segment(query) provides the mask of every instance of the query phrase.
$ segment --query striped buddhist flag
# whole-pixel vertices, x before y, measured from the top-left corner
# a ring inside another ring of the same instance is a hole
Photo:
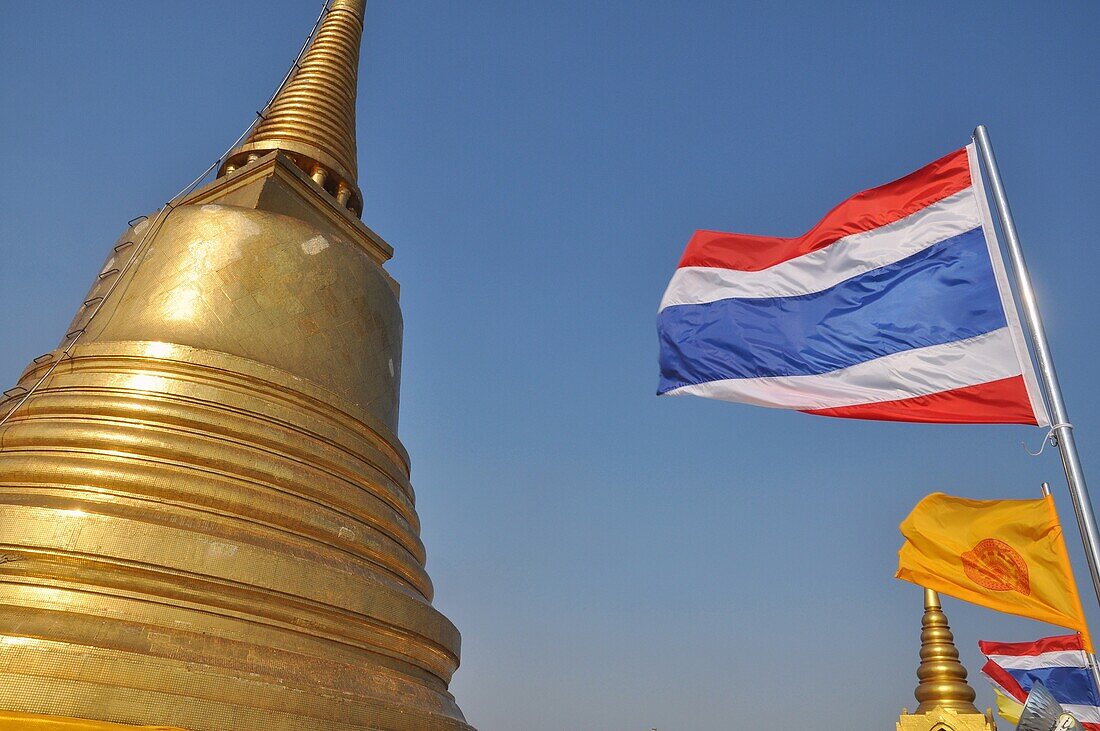
[[[996,238],[973,144],[954,152],[897,181],[855,195],[836,207],[805,235],[787,239],[699,230],[691,239],[661,303],[658,319],[661,370],[658,394],[688,394],[838,417],[949,423],[1048,423]]]
[[[1034,642],[1011,643],[979,642],[980,651],[988,658],[982,671],[992,685],[998,697],[998,711],[1011,723],[1018,723],[1020,712],[1034,683],[1040,682],[1066,710],[1078,719],[1088,731],[1100,731],[1100,701],[1081,639],[1078,635],[1066,635],[1040,639]]]

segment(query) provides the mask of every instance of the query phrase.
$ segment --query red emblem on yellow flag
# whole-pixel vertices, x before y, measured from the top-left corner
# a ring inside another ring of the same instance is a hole
[[[974,548],[961,556],[965,573],[971,580],[983,587],[995,591],[1016,591],[1026,596],[1030,594],[1030,587],[1027,564],[1021,555],[1005,542],[995,539],[989,538],[978,542]]]
[[[1090,652],[1091,643],[1053,501],[1050,497],[1033,500],[972,500],[935,493],[923,499],[900,526],[905,542],[899,552],[897,578],[996,610],[1078,630]]]

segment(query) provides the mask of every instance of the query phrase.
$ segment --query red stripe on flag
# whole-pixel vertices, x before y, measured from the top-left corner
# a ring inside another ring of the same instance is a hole
[[[1032,656],[1048,652],[1071,651],[1084,651],[1082,640],[1078,634],[1042,638],[1033,642],[1002,643],[985,641],[979,641],[979,648],[984,655],[1018,656]]]
[[[843,418],[930,423],[985,424],[1037,424],[1022,375],[928,395],[898,400],[804,411],[810,414]]]
[[[983,667],[981,672],[991,679],[992,681],[1013,698],[1021,703],[1026,703],[1027,693],[1014,677],[990,659]]]
[[[807,233],[795,238],[770,237],[700,230],[696,232],[688,244],[679,266],[712,267],[748,271],[758,271],[823,248],[846,236],[874,229],[899,220],[970,186],[971,179],[966,148],[961,148],[898,180],[857,194],[838,205]]]

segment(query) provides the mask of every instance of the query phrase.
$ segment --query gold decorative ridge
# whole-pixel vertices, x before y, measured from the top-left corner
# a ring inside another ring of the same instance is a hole
[[[162,726],[137,726],[118,724],[84,719],[0,711],[0,731],[185,731],[179,728]]]

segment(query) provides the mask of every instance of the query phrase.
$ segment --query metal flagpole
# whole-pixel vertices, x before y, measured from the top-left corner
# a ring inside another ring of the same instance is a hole
[[[1060,453],[1082,540],[1095,592],[1100,603],[1100,536],[1070,423],[1024,256],[987,131],[983,124],[974,129],[974,139],[977,144],[977,149],[987,171],[991,190],[1014,271],[1024,313],[1038,362],[1039,372],[1052,413],[1051,436]]]

